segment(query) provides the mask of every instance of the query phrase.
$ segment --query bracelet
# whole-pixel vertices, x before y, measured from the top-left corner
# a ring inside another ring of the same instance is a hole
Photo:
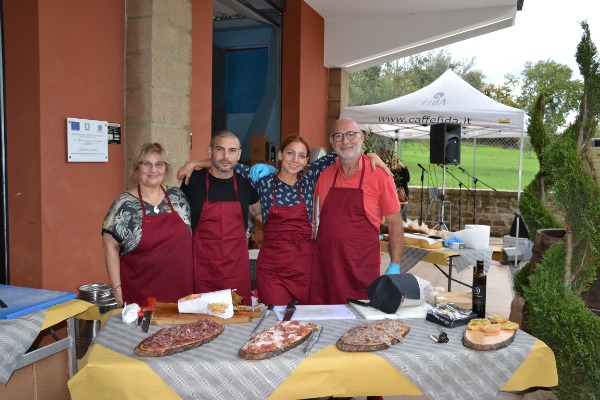
[[[121,290],[121,285],[117,286],[116,288],[114,287],[111,289],[114,294],[115,292]]]

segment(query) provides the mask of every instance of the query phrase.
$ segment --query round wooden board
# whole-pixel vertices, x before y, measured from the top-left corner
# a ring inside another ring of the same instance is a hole
[[[481,331],[471,330],[467,329],[463,336],[462,342],[465,347],[480,351],[491,351],[500,349],[506,347],[513,342],[516,332],[517,331],[502,330],[498,333],[488,333]]]

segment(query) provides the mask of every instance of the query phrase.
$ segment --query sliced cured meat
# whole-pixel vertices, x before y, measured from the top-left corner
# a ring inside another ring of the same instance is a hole
[[[213,340],[224,331],[224,325],[220,323],[207,319],[201,319],[196,322],[180,325],[168,328],[164,328],[151,335],[138,344],[134,350],[134,354],[141,357],[159,357],[171,355],[183,352],[200,346]]]
[[[297,321],[284,321],[270,328],[265,328],[243,345],[238,354],[241,359],[248,360],[260,360],[274,357],[284,353],[304,342],[309,336],[313,330],[318,329],[318,325],[312,323]]]
[[[358,352],[377,351],[386,349],[393,345],[402,341],[403,337],[407,335],[410,330],[410,325],[404,321],[396,320],[384,319],[356,326],[352,328],[340,337],[336,344],[337,348],[343,351],[350,352]]]

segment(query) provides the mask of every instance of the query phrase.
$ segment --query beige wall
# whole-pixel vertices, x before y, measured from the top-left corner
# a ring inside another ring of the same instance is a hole
[[[167,1],[159,0],[128,0],[126,9],[125,96],[125,128],[127,135],[125,150],[127,166],[135,162],[141,143],[158,142],[164,146],[170,163],[175,166],[179,166],[189,160],[190,105],[190,92],[192,77],[192,0]],[[175,177],[176,168],[171,168],[165,179],[165,184],[174,185],[178,183]],[[128,174],[125,179],[130,187],[132,180]]]

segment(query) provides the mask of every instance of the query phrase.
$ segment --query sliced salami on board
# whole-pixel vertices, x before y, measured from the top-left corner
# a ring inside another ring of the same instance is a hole
[[[385,319],[371,322],[353,327],[339,338],[335,346],[340,350],[348,352],[364,352],[384,350],[395,344],[400,343],[410,330],[410,325],[404,321],[398,320]]]
[[[140,357],[159,357],[172,355],[196,348],[213,340],[224,331],[224,325],[209,319],[201,319],[196,322],[179,325],[168,328],[164,328],[151,335],[138,344],[134,350],[134,354]]]
[[[272,327],[263,329],[242,346],[238,353],[240,358],[246,360],[261,360],[271,358],[282,354],[296,347],[305,341],[309,337],[313,330],[318,329],[318,325],[310,322],[294,321],[283,321]]]

